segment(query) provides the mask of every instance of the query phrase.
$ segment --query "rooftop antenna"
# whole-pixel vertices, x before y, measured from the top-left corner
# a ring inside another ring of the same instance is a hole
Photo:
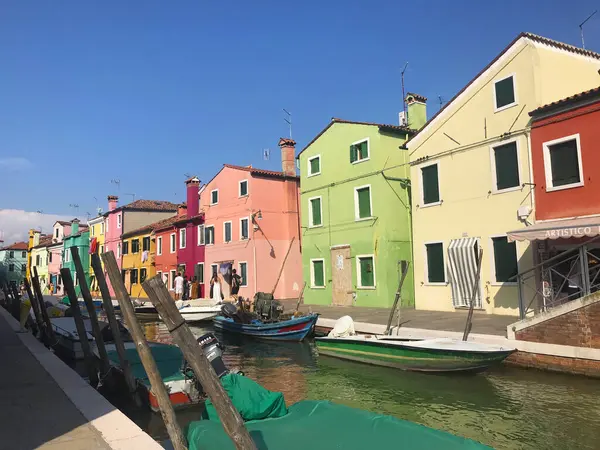
[[[598,11],[596,10],[588,16],[579,26],[580,30],[582,44],[582,48],[585,49],[584,34],[583,29],[583,25],[595,15]]]
[[[88,222],[90,220],[91,214],[90,212],[86,212]]]
[[[263,149],[262,152],[263,160],[268,161],[270,158],[270,149]]]
[[[73,208],[75,211],[75,215],[77,215],[79,209],[79,205],[75,203],[71,203],[70,205],[69,203],[69,207]]]
[[[405,87],[404,76],[408,65],[408,61],[407,61],[401,73],[402,91],[403,109],[405,117],[406,117],[406,104],[405,97],[406,99],[405,91]]]
[[[284,108],[283,109],[284,113],[288,116],[286,117],[284,117],[284,121],[289,124],[289,138],[292,139],[292,114]]]
[[[119,192],[120,188],[120,179],[112,179],[109,181],[113,184],[116,184],[117,185],[117,189]]]
[[[444,102],[445,104],[445,101],[440,94],[439,96],[438,94],[439,103],[439,107],[440,111],[443,105]]]
[[[136,201],[135,200],[136,194],[134,193],[123,193],[123,195],[127,195],[132,196],[132,202]]]
[[[193,176],[189,173],[184,173],[184,175],[186,178],[187,179],[193,178],[191,177]]]

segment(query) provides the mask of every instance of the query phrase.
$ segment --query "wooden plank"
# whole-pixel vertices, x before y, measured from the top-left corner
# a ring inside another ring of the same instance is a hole
[[[295,240],[295,236],[293,236],[291,241],[286,254],[283,261],[278,275],[271,293],[273,295],[283,272],[284,267],[292,247]]]
[[[86,366],[86,370],[90,380],[90,384],[95,387],[98,385],[98,374],[96,368],[95,360],[87,334],[82,315],[80,310],[73,280],[69,268],[61,268],[60,271],[63,282],[63,285],[69,299],[70,304],[77,331],[83,352]]]
[[[41,309],[37,297],[33,295],[33,292],[29,281],[25,277],[24,283],[34,314],[39,331],[40,335],[40,339],[47,345],[49,345],[49,340],[45,328],[45,324],[42,316]]]
[[[396,292],[395,297],[388,321],[386,329],[384,333],[385,335],[389,335],[391,332],[391,327],[393,316],[399,302],[401,295],[401,290],[406,277],[408,272],[409,265],[408,261],[403,260],[400,261],[401,269],[401,275],[398,287]]]
[[[468,315],[462,340],[466,341],[471,330],[472,326],[472,319],[475,301],[479,287],[480,281],[480,277],[482,262],[483,249],[480,246],[478,254],[477,268],[475,278]]]
[[[76,275],[78,279],[82,297],[83,297],[92,327],[92,332],[94,336],[100,359],[101,378],[105,377],[109,372],[111,367],[107,353],[98,320],[97,315],[91,295],[79,253],[79,249],[75,246],[70,248],[73,261],[76,271]]]
[[[48,314],[40,287],[39,280],[36,266],[33,269],[34,274],[31,280],[34,292],[38,300],[38,304],[40,305],[42,317],[46,325],[46,331],[49,341],[49,346],[55,346],[57,342],[53,327]]]
[[[245,426],[242,418],[234,406],[210,363],[206,357],[172,299],[160,276],[155,276],[141,284],[155,306],[167,328],[172,336],[174,341],[180,348],[203,388],[213,402],[222,424],[237,449],[242,450],[254,450],[256,447]]]
[[[150,381],[152,389],[157,399],[163,420],[175,450],[187,450],[187,443],[185,437],[179,425],[166,388],[159,372],[155,361],[142,329],[135,315],[134,309],[128,293],[123,281],[113,252],[109,251],[101,255],[104,267],[108,275],[120,306],[122,314],[133,337],[141,361]]]
[[[106,281],[101,263],[100,258],[97,254],[91,254],[91,264],[95,274],[100,292],[102,297],[104,309],[106,315],[112,332],[115,346],[119,359],[120,367],[123,372],[130,395],[137,406],[141,406],[142,402],[137,392],[137,384],[126,356],[126,352],[120,330],[120,327],[115,315],[112,299]]]

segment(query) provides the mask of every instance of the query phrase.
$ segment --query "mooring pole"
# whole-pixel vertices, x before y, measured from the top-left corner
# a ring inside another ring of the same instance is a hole
[[[44,323],[41,312],[41,306],[40,308],[37,298],[33,294],[29,280],[25,277],[24,283],[34,314],[39,331],[40,335],[40,339],[47,345],[49,345],[46,332]]]
[[[143,331],[137,319],[128,293],[123,281],[113,252],[109,251],[101,255],[106,270],[114,290],[121,309],[121,313],[125,319],[136,345],[139,356],[150,381],[152,390],[156,396],[162,417],[171,440],[171,442],[175,450],[187,450],[187,443],[184,435],[177,421],[174,410],[167,391]]]
[[[204,354],[171,297],[167,289],[158,275],[141,284],[156,308],[172,336],[175,343],[179,346],[203,388],[207,392],[215,407],[225,430],[238,450],[255,450],[256,447],[239,413],[221,384],[212,366]]]
[[[480,275],[482,263],[483,248],[479,247],[478,256],[477,267],[471,300],[464,332],[462,341],[467,341],[470,332],[472,327],[472,320],[474,309],[475,299],[476,299],[480,282]]]
[[[395,297],[388,321],[386,329],[383,335],[391,335],[391,326],[393,318],[394,313],[397,307],[399,300],[401,296],[401,290],[406,277],[408,272],[409,262],[404,260],[400,260],[401,271],[401,275],[397,291],[396,292]]]
[[[44,321],[46,325],[46,332],[49,340],[48,344],[52,346],[56,345],[57,341],[52,324],[47,311],[41,290],[38,276],[36,267],[33,268],[34,275],[31,280],[34,292],[38,300],[41,310],[41,314]]]

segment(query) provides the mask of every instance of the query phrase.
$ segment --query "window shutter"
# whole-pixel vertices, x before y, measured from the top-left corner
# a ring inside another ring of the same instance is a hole
[[[356,146],[355,145],[351,145],[350,148],[350,162],[352,163],[358,160],[358,151]]]
[[[311,174],[314,174],[320,172],[320,158],[316,157],[318,158],[313,158],[310,163],[310,165],[311,171],[310,169]]]
[[[360,148],[360,158],[358,159],[362,160],[368,158],[368,142],[366,141],[359,144]]]
[[[553,186],[556,187],[581,182],[579,174],[579,165],[576,139],[553,145],[549,148],[551,164],[552,180]]]
[[[425,204],[427,204],[439,202],[440,198],[439,191],[438,168],[437,164],[434,164],[421,169],[422,173],[423,195],[423,200]]]
[[[517,145],[515,141],[504,145],[499,146],[494,148],[494,152],[496,175],[496,188],[499,190],[520,186],[518,163]]]
[[[496,107],[500,108],[504,106],[509,105],[515,102],[514,87],[513,81],[513,77],[510,77],[496,83],[495,82],[496,102]]]
[[[324,286],[324,268],[323,261],[313,261],[313,270],[314,286],[320,287]]]
[[[358,204],[359,214],[359,218],[366,218],[371,217],[372,213],[371,211],[371,207],[370,188],[367,187],[357,190]]]
[[[506,237],[492,238],[494,251],[495,274],[497,282],[505,282],[509,281],[516,282],[516,279],[510,279],[518,274],[518,267],[516,249],[516,242],[508,242]]]
[[[247,264],[245,263],[241,263],[240,265],[240,269],[241,285],[247,285]]]
[[[366,257],[362,258],[359,258],[360,270],[361,279],[360,282],[360,286],[365,287],[370,287],[374,286],[374,278],[373,261],[373,257]]]
[[[443,243],[426,244],[428,278],[428,282],[433,283],[441,283],[445,282],[445,269],[444,264]]]
[[[317,199],[312,199],[311,201],[312,213],[312,224],[310,224],[314,226],[323,224],[322,223],[321,218],[321,201],[318,197]]]
[[[204,225],[199,225],[198,228],[198,233],[199,245],[204,245],[205,243],[205,238]]]
[[[248,239],[249,235],[248,234],[248,221],[247,219],[243,219],[241,222],[241,229],[242,239]]]

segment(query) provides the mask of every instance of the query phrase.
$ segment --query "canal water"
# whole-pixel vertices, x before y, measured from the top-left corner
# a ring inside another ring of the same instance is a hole
[[[296,343],[270,343],[215,333],[225,347],[223,360],[231,368],[237,368],[268,389],[283,392],[288,405],[304,399],[323,399],[379,413],[387,414],[473,439],[501,450],[532,449],[600,449],[600,381],[591,379],[502,366],[485,373],[473,375],[434,375],[413,373],[343,361],[328,357],[319,357],[314,342]],[[168,438],[159,414],[124,411],[156,439],[162,442]],[[170,336],[163,323],[146,323],[145,329],[148,340],[170,343]],[[202,407],[194,407],[178,412],[178,419],[183,426],[199,417]],[[193,327],[192,331],[198,336],[213,330],[208,326],[204,328]]]

